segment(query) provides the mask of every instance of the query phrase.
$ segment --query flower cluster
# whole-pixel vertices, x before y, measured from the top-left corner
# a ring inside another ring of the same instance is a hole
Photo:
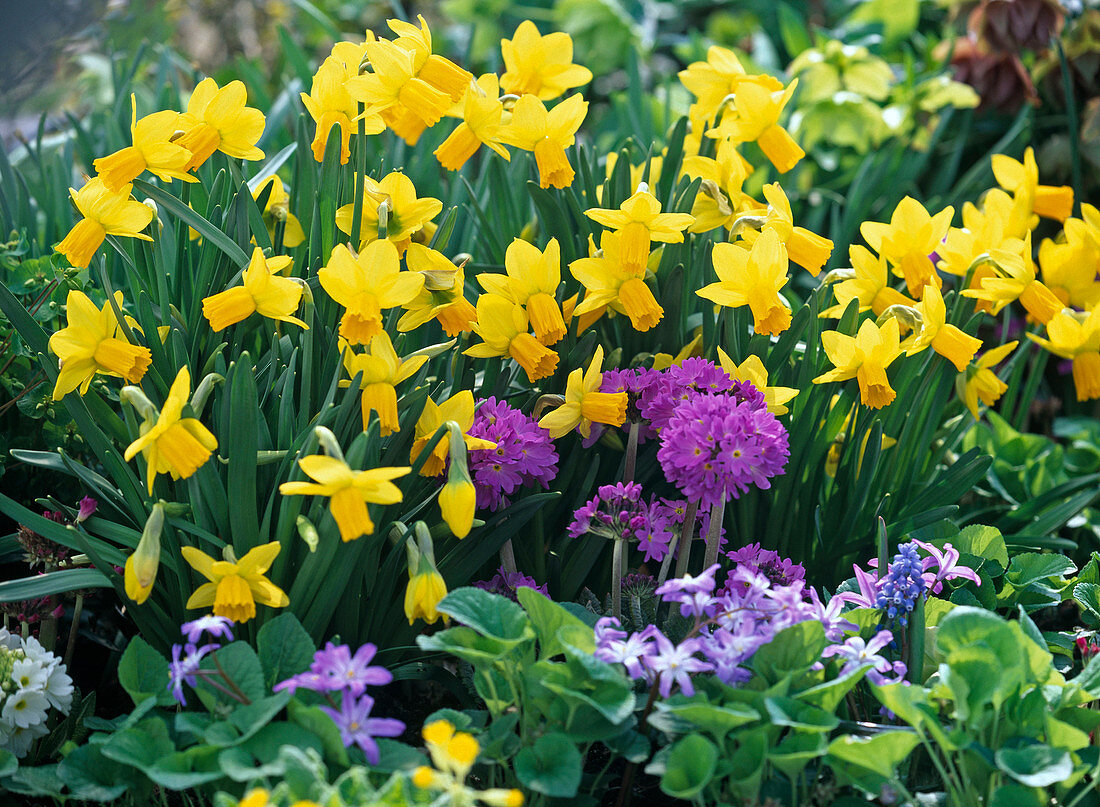
[[[558,456],[548,435],[533,419],[507,403],[491,397],[481,402],[468,433],[472,436],[496,443],[496,448],[470,450],[468,461],[476,489],[476,507],[499,511],[510,504],[509,496],[522,486],[528,487],[540,484],[545,490],[556,475]]]
[[[789,452],[787,431],[767,409],[759,392],[752,400],[738,401],[738,395],[702,393],[682,402],[662,430],[658,457],[666,476],[691,500],[699,502],[701,508],[708,509],[748,490],[751,484],[767,490],[770,486],[769,478],[783,473]]]
[[[20,758],[26,756],[33,741],[50,733],[46,725],[50,709],[67,715],[71,706],[73,691],[72,681],[60,659],[32,637],[22,639],[0,627],[0,749],[8,751]]]
[[[852,604],[858,607],[883,610],[886,621],[892,622],[898,620],[904,627],[919,598],[942,592],[944,581],[954,579],[968,579],[981,586],[981,579],[974,570],[959,564],[960,552],[949,543],[945,543],[942,549],[924,541],[914,540],[899,547],[884,576],[877,577],[878,559],[871,559],[869,572],[853,564],[858,591],[837,592],[832,601]],[[918,548],[928,553],[924,558],[919,555]]]
[[[830,640],[836,641],[856,626],[839,617],[839,605],[825,607],[815,590],[807,588],[801,579],[786,585],[773,584],[769,578],[745,565],[733,570],[725,588],[718,590],[714,576],[719,567],[717,563],[699,575],[670,580],[655,591],[666,602],[679,605],[681,615],[694,620],[693,626],[684,639],[676,645],[654,624],[628,636],[614,617],[604,617],[596,625],[596,657],[606,661],[622,663],[630,676],[656,686],[661,695],[667,698],[675,684],[687,695],[694,694],[691,673],[713,672],[719,680],[731,685],[743,683],[752,676],[746,665],[758,648],[772,640],[776,633],[792,625],[809,620],[821,621]]]
[[[365,692],[368,686],[384,686],[393,680],[392,674],[382,666],[369,665],[378,648],[368,642],[352,654],[348,645],[338,645],[328,642],[324,649],[316,652],[308,670],[276,684],[273,691],[304,689],[323,694],[329,701],[329,705],[320,707],[333,721],[339,729],[345,746],[357,745],[371,764],[379,764],[380,751],[375,737],[399,737],[405,730],[405,724],[400,720],[370,716],[376,700]],[[338,706],[332,696],[338,694],[340,698]]]
[[[517,590],[522,587],[532,588],[549,598],[549,593],[545,584],[539,586],[534,579],[519,572],[508,572],[501,566],[489,581],[478,581],[473,583],[474,587],[502,596],[517,602]]]

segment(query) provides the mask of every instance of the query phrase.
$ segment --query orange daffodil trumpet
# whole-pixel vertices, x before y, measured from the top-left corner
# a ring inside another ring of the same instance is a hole
[[[199,586],[184,605],[188,609],[212,609],[213,615],[225,617],[235,622],[243,623],[255,617],[257,604],[277,608],[285,607],[290,603],[286,593],[266,578],[265,574],[281,550],[280,542],[275,541],[252,548],[238,560],[231,546],[227,545],[223,550],[223,560],[217,560],[194,547],[182,547],[181,553],[185,561],[208,581]]]
[[[602,346],[598,346],[587,370],[575,369],[568,376],[565,397],[565,403],[543,416],[538,422],[539,426],[547,430],[551,438],[556,439],[579,427],[582,437],[589,438],[593,422],[622,427],[625,420],[628,397],[625,392],[607,393],[599,391],[603,377],[601,372],[604,355]]]
[[[880,327],[870,320],[863,321],[855,337],[832,331],[822,333],[823,348],[835,368],[813,379],[813,383],[826,383],[857,378],[863,403],[874,410],[891,404],[897,395],[889,383],[886,369],[901,353],[898,319],[890,318]]]
[[[309,325],[292,315],[298,308],[303,292],[303,283],[297,280],[278,276],[293,264],[291,257],[281,256],[265,258],[262,250],[256,246],[242,278],[242,284],[203,299],[203,313],[214,332],[219,332],[230,326],[246,319],[255,311],[265,318],[287,322],[308,329]]]
[[[709,137],[732,139],[734,143],[756,142],[764,154],[780,173],[789,172],[806,154],[785,128],[779,124],[779,117],[795,91],[798,82],[795,78],[786,88],[774,86],[778,83],[769,76],[754,76],[738,82],[732,98],[732,114],[726,113],[717,127],[706,132]]]
[[[298,459],[299,469],[315,482],[292,481],[281,484],[279,490],[282,495],[301,495],[329,497],[329,510],[338,528],[342,541],[347,542],[374,533],[375,526],[368,511],[367,503],[390,505],[402,501],[402,492],[391,480],[407,475],[412,470],[408,467],[385,467],[359,471],[354,470],[348,465],[333,433],[324,427],[318,427],[313,431],[328,455],[309,455]]]
[[[219,443],[213,434],[194,417],[185,417],[183,413],[192,386],[189,369],[185,365],[179,371],[159,412],[138,387],[124,387],[120,394],[120,400],[132,404],[144,418],[140,431],[140,436],[125,450],[124,459],[128,462],[140,452],[146,461],[147,490],[151,496],[156,475],[169,474],[175,479],[188,478],[209,460]]]
[[[133,384],[140,382],[151,363],[151,354],[148,348],[131,344],[126,338],[110,302],[106,301],[101,309],[97,309],[84,292],[70,290],[66,302],[67,327],[53,334],[49,340],[49,349],[58,357],[60,368],[53,392],[53,400],[59,400],[76,388],[81,396],[86,393],[95,375],[100,374],[120,377]],[[114,299],[120,311],[123,303],[122,292],[115,292]]]
[[[773,229],[765,229],[749,251],[735,244],[721,243],[715,245],[712,254],[712,262],[720,281],[698,290],[697,295],[726,307],[748,306],[754,315],[754,328],[757,333],[776,335],[787,329],[791,322],[791,309],[779,292],[787,282],[788,256],[778,234]]]

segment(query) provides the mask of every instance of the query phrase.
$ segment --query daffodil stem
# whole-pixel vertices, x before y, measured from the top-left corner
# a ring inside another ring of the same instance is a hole
[[[212,658],[215,667],[224,680],[234,696],[244,705],[251,705],[251,701],[224,670],[217,658],[215,654]]]
[[[514,574],[518,571],[511,538],[500,547],[500,560],[502,566],[506,573]]]
[[[623,481],[624,485],[633,482],[636,465],[636,460],[638,447],[640,426],[639,422],[635,421],[631,421],[628,433],[628,441],[625,454]]]
[[[359,249],[362,223],[364,187],[367,157],[365,147],[366,134],[365,129],[365,119],[360,117],[357,124],[356,155],[356,162],[358,173],[353,172],[354,190],[352,227],[350,237],[351,245],[357,250]],[[362,115],[365,106],[361,102],[357,104],[358,114]]]
[[[678,579],[687,573],[691,546],[693,539],[699,503],[693,500],[689,505],[685,517],[679,543],[679,554],[677,561],[675,575]]]
[[[703,568],[708,568],[717,561],[722,526],[725,508],[725,494],[712,506],[706,539],[706,544]]]
[[[83,608],[84,595],[81,593],[76,593],[72,622],[67,640],[63,661],[65,666],[69,668],[74,653],[76,640]]]
[[[621,619],[621,595],[622,573],[623,541],[622,537],[617,537],[614,541],[613,547],[612,568],[612,610],[613,616],[617,619]]]

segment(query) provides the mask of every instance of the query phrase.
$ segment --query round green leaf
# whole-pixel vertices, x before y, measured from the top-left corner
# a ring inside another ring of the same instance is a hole
[[[582,772],[582,758],[574,743],[563,734],[555,732],[540,737],[531,748],[524,748],[515,756],[514,767],[518,780],[527,788],[551,797],[571,798],[576,795]]]
[[[666,762],[666,769],[661,779],[661,788],[663,792],[676,798],[691,799],[698,795],[710,781],[715,772],[718,756],[718,750],[710,741],[699,735],[690,735],[681,739],[671,747]]]

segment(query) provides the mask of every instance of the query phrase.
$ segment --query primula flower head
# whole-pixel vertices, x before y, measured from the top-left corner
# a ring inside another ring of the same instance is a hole
[[[101,309],[97,309],[90,299],[82,291],[70,290],[66,302],[67,327],[53,334],[49,341],[49,349],[59,357],[60,368],[53,392],[53,400],[59,400],[76,388],[82,396],[86,393],[96,373],[120,377],[133,384],[141,381],[151,362],[151,354],[148,348],[134,345],[125,338],[110,301],[106,301]],[[122,292],[115,292],[115,302],[120,310],[123,303]]]
[[[699,394],[681,404],[662,431],[658,458],[667,478],[675,484],[687,498],[698,502],[706,510],[731,498],[737,498],[752,485],[765,489],[770,487],[770,478],[783,472],[789,450],[786,429],[759,403],[745,401],[740,403],[725,394]]]
[[[469,469],[475,482],[477,507],[496,511],[510,505],[509,497],[521,487],[532,487],[537,484],[547,489],[557,473],[558,456],[546,431],[538,426],[534,419],[504,402],[491,397],[480,402],[468,433],[471,437],[483,439],[495,443],[495,448],[470,450],[468,454]]]
[[[182,547],[181,553],[186,561],[208,581],[200,586],[189,598],[185,607],[191,609],[212,607],[214,615],[225,617],[235,622],[243,623],[255,616],[257,604],[278,608],[287,606],[290,600],[285,593],[266,578],[265,574],[281,549],[280,543],[275,541],[251,549],[237,561],[230,553],[227,559],[218,561],[194,547]]]

